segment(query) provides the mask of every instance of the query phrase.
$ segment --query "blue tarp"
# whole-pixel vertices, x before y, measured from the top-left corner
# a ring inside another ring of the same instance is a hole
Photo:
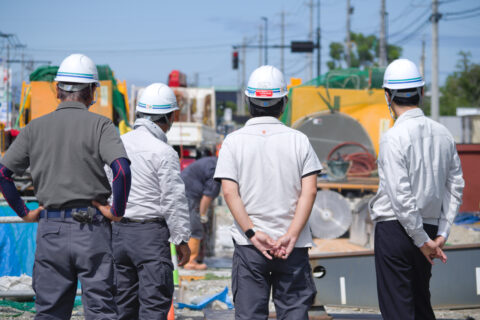
[[[201,310],[211,303],[216,300],[220,301],[226,304],[229,309],[233,309],[233,305],[228,296],[228,287],[224,287],[226,288],[221,292],[220,293],[211,295],[204,298],[197,304],[191,304],[179,303],[175,306],[180,309],[187,308],[194,310]]]
[[[4,224],[0,224],[0,276],[19,276],[22,274],[32,275],[32,274],[36,244],[35,244],[37,229],[37,223],[8,223]],[[9,206],[0,206],[0,216],[16,216],[15,213]],[[38,203],[34,202],[31,202],[26,204],[29,209],[34,209],[38,207]]]

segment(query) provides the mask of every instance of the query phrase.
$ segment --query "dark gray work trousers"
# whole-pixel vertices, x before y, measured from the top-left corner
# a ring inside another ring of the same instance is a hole
[[[416,319],[429,320],[435,319],[430,300],[429,282],[430,282],[432,266],[414,243],[400,223],[396,221],[377,222],[375,230],[375,259],[379,305],[384,320],[412,320]],[[438,227],[433,225],[424,224],[424,229],[431,239],[435,239]]]
[[[116,293],[115,300],[117,304],[119,315],[118,319],[130,320],[141,319],[166,319],[172,303],[174,287],[173,280],[173,265],[171,259],[169,239],[169,232],[167,224],[163,221],[142,223],[134,222],[119,222],[113,223],[112,236],[113,251],[115,259]]]
[[[113,292],[113,262],[111,246],[111,230],[110,221],[98,214],[93,223],[81,223],[69,218],[41,218],[38,224],[35,258],[33,273],[33,285],[36,295],[35,305],[36,309],[35,319],[70,319],[76,293],[78,280],[80,280],[82,288],[82,300],[86,319],[116,319],[117,315]]]
[[[313,302],[316,292],[308,257],[308,248],[295,248],[286,260],[278,259],[269,260],[265,257],[252,245],[235,245],[232,269],[232,288],[236,320],[267,320],[269,312],[268,307],[271,289],[278,320],[308,320],[308,310]]]

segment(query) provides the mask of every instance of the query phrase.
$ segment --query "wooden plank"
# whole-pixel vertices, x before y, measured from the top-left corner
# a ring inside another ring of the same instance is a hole
[[[317,187],[320,189],[335,189],[339,191],[346,190],[350,190],[371,191],[376,192],[378,189],[379,179],[376,177],[372,177],[354,178],[350,177],[345,181],[329,181],[324,179],[318,180]]]

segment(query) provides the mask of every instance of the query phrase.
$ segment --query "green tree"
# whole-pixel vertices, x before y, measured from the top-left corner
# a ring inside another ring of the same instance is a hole
[[[375,66],[378,66],[379,54],[378,38],[374,35],[364,35],[361,33],[357,33],[351,32],[350,38],[351,40],[351,67],[360,68],[367,68]],[[326,63],[330,70],[341,68],[346,65],[346,49],[343,43],[339,42],[333,42],[329,44],[330,52],[329,52],[331,60]],[[390,62],[400,57],[402,53],[402,48],[394,45],[387,45],[387,60]]]
[[[474,63],[471,62],[471,53],[469,52],[460,51],[459,54],[460,58],[456,66],[457,70],[447,77],[446,81],[444,86],[440,88],[441,95],[440,100],[440,115],[456,115],[456,107],[480,107],[480,64]]]

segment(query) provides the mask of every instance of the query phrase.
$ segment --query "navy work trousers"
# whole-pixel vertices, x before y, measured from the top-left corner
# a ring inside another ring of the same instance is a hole
[[[387,320],[408,320],[419,319],[426,320],[435,319],[430,300],[429,284],[431,276],[431,265],[410,238],[401,224],[396,221],[384,221],[376,224],[375,233],[375,259],[379,305],[383,318]],[[424,229],[431,239],[435,239],[438,227],[433,225],[424,224]]]
[[[271,290],[278,320],[308,320],[308,310],[313,302],[316,292],[308,257],[308,248],[295,248],[286,260],[276,258],[269,260],[252,245],[235,245],[232,269],[232,288],[235,307],[235,320],[267,320],[269,312],[268,306]]]
[[[113,223],[112,232],[113,251],[115,260],[116,294],[115,299],[118,308],[119,320],[152,319],[166,320],[172,302],[174,289],[173,278],[173,265],[171,259],[169,239],[169,232],[167,224],[163,221],[142,223],[134,222],[119,222]]]
[[[98,213],[93,223],[81,223],[69,218],[41,218],[38,224],[36,248],[33,272],[33,285],[36,295],[35,305],[37,314],[34,319],[70,319],[76,293],[78,279],[82,287],[82,300],[86,319],[117,319],[113,292],[114,288],[113,277],[113,261],[111,247],[111,230],[110,221]]]

